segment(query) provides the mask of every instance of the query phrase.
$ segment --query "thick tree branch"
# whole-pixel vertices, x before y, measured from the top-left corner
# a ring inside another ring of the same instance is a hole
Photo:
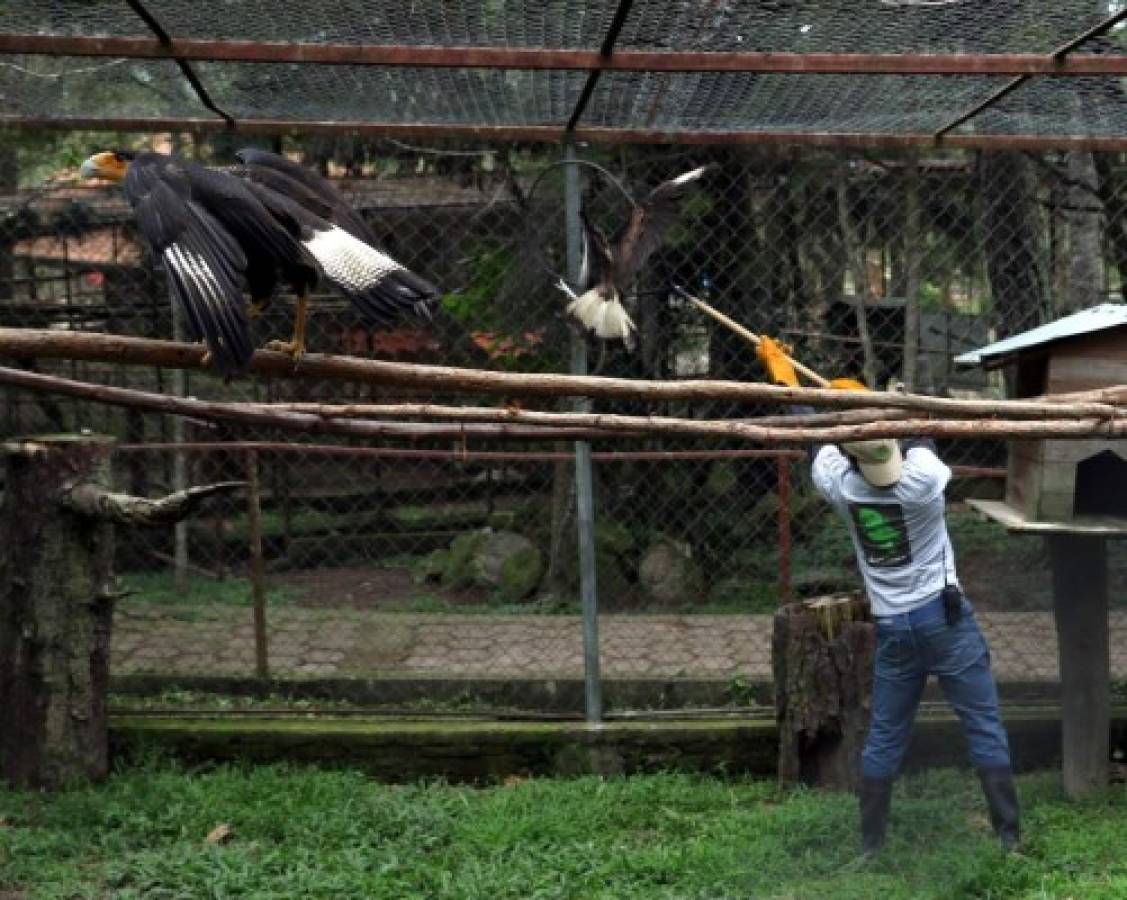
[[[158,499],[152,499],[108,491],[97,485],[83,482],[65,487],[60,497],[60,504],[70,511],[83,516],[126,525],[155,526],[173,524],[191,515],[207,497],[220,493],[233,491],[245,487],[247,483],[240,481],[231,481],[189,488]]]
[[[296,368],[287,353],[259,350],[253,358],[251,371],[264,376],[354,380],[412,388],[431,393],[437,391],[519,397],[531,396],[636,399],[653,401],[690,400],[766,401],[784,404],[797,403],[842,409],[872,408],[897,409],[957,416],[996,416],[1012,419],[1031,419],[1059,415],[1059,405],[1046,400],[962,400],[883,392],[856,392],[814,388],[785,388],[766,384],[711,380],[662,381],[534,373],[516,373],[402,363],[353,357],[307,354]],[[202,368],[203,345],[94,333],[0,328],[0,358],[54,358],[179,368]],[[1123,412],[1111,403],[1088,403],[1077,399],[1069,405],[1076,416],[1111,417]]]

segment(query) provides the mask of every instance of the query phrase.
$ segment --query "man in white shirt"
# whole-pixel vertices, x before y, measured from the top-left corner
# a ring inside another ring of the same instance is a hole
[[[995,831],[1006,850],[1017,848],[1019,833],[1019,813],[1006,732],[1002,724],[988,649],[969,603],[959,589],[954,556],[946,526],[944,492],[952,471],[938,457],[932,440],[895,441],[887,439],[812,448],[812,478],[817,491],[843,516],[849,530],[877,629],[871,721],[862,757],[862,777],[859,795],[863,851],[871,857],[884,843],[893,782],[900,770],[923,689],[930,674],[936,674],[946,698],[962,722],[971,760],[979,774]],[[797,386],[792,365],[777,343],[765,338],[758,353],[775,383]],[[863,389],[864,385],[842,381],[835,386]]]

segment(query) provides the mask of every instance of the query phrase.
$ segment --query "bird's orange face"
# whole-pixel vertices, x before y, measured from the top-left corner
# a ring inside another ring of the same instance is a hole
[[[80,171],[80,176],[84,178],[99,178],[115,182],[119,182],[124,178],[131,159],[125,154],[119,151],[102,151],[91,156],[83,162]]]

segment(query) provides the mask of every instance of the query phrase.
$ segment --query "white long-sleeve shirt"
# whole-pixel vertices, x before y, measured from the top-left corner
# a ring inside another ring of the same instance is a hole
[[[841,514],[849,526],[859,567],[874,614],[878,616],[906,612],[934,598],[946,584],[957,584],[954,556],[946,527],[944,491],[952,472],[929,448],[915,447],[906,452],[899,481],[887,488],[872,487],[851,464],[847,456],[835,445],[825,445],[815,453],[812,471],[814,486]]]

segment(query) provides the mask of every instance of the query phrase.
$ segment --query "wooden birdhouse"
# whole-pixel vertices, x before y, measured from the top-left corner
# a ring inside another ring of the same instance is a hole
[[[1005,504],[980,500],[973,504],[992,517],[1022,530],[1047,530],[1054,526],[1061,530],[1112,533],[1127,531],[1127,439],[1095,439],[1011,440],[1006,479]],[[988,369],[1007,367],[1007,393],[1017,399],[1127,385],[1127,304],[1102,304],[957,357],[956,364],[979,365]]]

